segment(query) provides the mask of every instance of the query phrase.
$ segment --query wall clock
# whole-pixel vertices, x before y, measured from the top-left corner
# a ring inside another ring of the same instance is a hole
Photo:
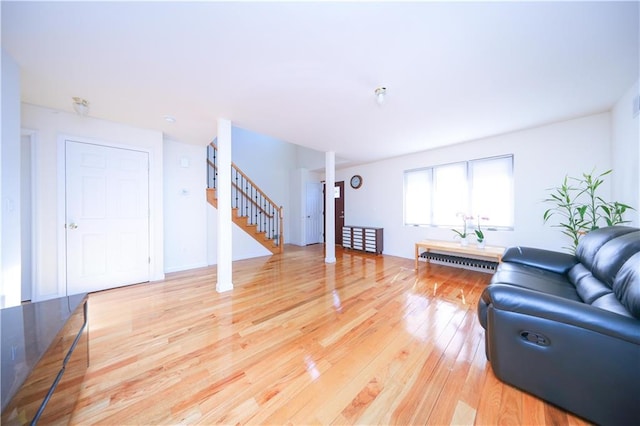
[[[350,183],[351,187],[355,189],[356,189],[360,188],[363,182],[363,180],[361,176],[359,175],[355,175],[351,177]]]

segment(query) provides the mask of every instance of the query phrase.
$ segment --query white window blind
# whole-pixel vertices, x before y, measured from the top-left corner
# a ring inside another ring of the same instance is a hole
[[[481,224],[483,226],[513,228],[513,156],[476,160],[469,162],[470,179],[471,183],[471,211],[476,220],[478,216],[485,217]]]
[[[417,170],[406,171],[404,179],[404,201],[405,225],[423,225],[449,227],[461,226],[461,215],[474,216],[474,224],[478,217],[484,218],[480,224],[484,227],[507,229],[513,229],[513,155],[481,159],[431,167]]]
[[[456,216],[460,213],[468,211],[469,202],[468,198],[467,173],[465,163],[456,163],[433,168],[434,176],[434,186],[433,184],[434,197],[432,217],[432,224],[438,225],[453,226],[459,224],[460,220]]]
[[[431,201],[431,193],[432,169],[416,170],[411,173],[405,173],[405,224],[417,225],[430,223]]]

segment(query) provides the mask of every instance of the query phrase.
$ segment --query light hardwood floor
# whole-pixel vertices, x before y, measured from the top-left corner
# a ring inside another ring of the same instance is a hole
[[[413,259],[371,255],[337,249],[337,264],[325,265],[322,244],[303,248],[287,246],[284,254],[233,263],[235,290],[221,294],[215,293],[216,267],[171,274],[164,281],[121,288],[89,295],[91,363],[71,422],[78,424],[439,424],[586,424],[577,418],[497,380],[484,356],[484,332],[476,318],[476,303],[491,275],[438,265],[421,266],[418,275],[413,269]]]

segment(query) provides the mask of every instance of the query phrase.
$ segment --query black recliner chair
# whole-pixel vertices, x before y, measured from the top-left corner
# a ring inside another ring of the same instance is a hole
[[[623,425],[640,424],[640,229],[623,226],[596,229],[581,238],[575,255],[524,247],[508,248],[490,284],[484,290],[478,304],[479,321],[485,329],[486,355],[496,376],[501,380],[598,424]]]

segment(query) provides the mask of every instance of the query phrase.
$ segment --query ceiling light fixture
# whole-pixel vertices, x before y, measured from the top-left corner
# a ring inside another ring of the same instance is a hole
[[[85,116],[88,114],[89,106],[89,102],[86,100],[82,98],[78,97],[73,97],[73,107],[76,113],[81,116]]]
[[[176,121],[175,117],[169,115],[165,115],[164,118],[165,121],[169,123],[175,123]]]
[[[382,105],[385,99],[386,94],[387,90],[386,87],[379,87],[377,88],[376,88],[374,93],[375,93],[377,104]]]

